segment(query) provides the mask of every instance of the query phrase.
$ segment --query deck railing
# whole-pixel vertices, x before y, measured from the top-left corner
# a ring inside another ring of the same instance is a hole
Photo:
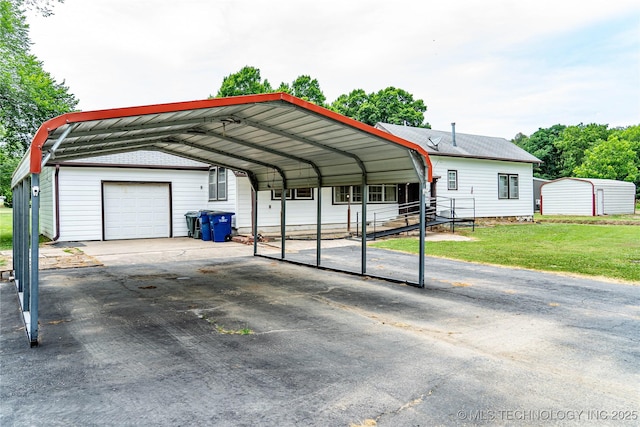
[[[455,226],[475,226],[475,198],[452,198],[440,196],[427,198],[425,209],[425,218],[428,226],[449,224],[451,232],[455,232]],[[374,237],[380,230],[384,230],[407,227],[420,224],[420,202],[416,201],[378,210],[367,215],[367,227],[373,227],[372,233]],[[356,235],[360,236],[360,220],[358,211],[356,215]]]

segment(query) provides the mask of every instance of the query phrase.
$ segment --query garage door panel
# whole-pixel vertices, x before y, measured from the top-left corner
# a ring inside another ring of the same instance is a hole
[[[126,239],[170,237],[170,197],[169,184],[163,183],[105,183],[103,187],[104,205],[105,240]]]

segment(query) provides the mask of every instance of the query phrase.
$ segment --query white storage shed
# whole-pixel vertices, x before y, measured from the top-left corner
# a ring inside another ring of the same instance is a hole
[[[630,182],[604,179],[580,178],[563,178],[545,183],[541,187],[541,215],[573,215],[590,216],[614,214],[633,214],[635,210],[635,197],[636,189],[634,184]]]

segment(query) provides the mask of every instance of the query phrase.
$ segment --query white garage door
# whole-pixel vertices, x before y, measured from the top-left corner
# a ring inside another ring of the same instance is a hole
[[[170,237],[170,199],[169,184],[163,183],[104,183],[103,188],[105,240],[148,238]]]

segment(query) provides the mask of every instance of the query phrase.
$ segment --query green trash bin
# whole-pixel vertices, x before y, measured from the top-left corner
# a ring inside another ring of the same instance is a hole
[[[185,215],[188,231],[188,237],[199,238],[199,231],[196,226],[198,219],[199,211],[188,211]]]

